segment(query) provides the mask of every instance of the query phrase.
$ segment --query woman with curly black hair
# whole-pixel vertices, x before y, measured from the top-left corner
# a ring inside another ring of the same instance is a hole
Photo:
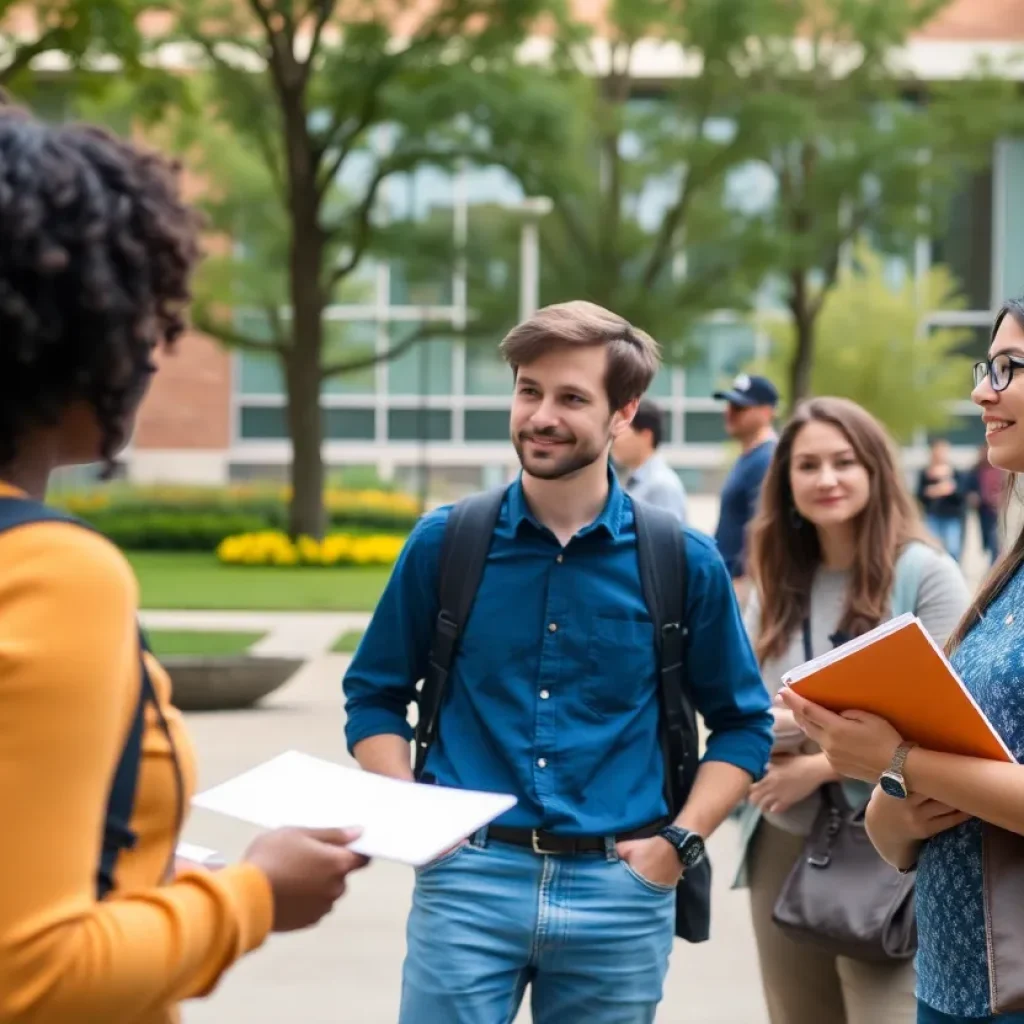
[[[0,811],[0,1020],[24,1024],[90,1021],[149,1024],[174,1020],[178,1001],[208,992],[231,963],[263,942],[270,930],[290,930],[316,924],[344,891],[346,875],[366,862],[346,848],[353,832],[284,830],[258,838],[240,864],[215,872],[176,863],[173,855],[196,774],[182,720],[170,703],[170,679],[142,646],[136,624],[138,586],[118,549],[83,525],[59,516],[43,503],[49,477],[60,466],[112,461],[130,436],[136,412],[155,370],[154,352],[171,347],[183,331],[190,276],[199,256],[197,217],[179,200],[174,167],[92,126],[47,127],[23,112],[0,108]]]

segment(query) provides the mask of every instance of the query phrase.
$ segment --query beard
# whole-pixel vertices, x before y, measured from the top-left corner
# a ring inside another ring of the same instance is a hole
[[[549,480],[561,479],[572,475],[595,463],[607,450],[609,438],[600,443],[596,442],[588,443],[580,441],[572,435],[550,430],[523,431],[512,438],[514,448],[524,471],[535,478]],[[527,445],[532,438],[545,439],[560,442],[548,448]]]

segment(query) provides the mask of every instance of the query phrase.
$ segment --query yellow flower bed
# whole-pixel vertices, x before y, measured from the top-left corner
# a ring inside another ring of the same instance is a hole
[[[404,538],[390,535],[355,536],[347,534],[330,534],[321,541],[305,536],[294,542],[285,534],[277,531],[257,532],[226,537],[217,548],[219,562],[230,565],[285,566],[392,565],[396,559],[404,543]]]
[[[287,505],[291,498],[291,488],[287,486],[276,487],[263,484],[235,484],[220,488],[161,485],[123,489],[124,496],[137,502],[166,503],[180,507],[208,502],[212,500],[241,502],[268,499]],[[324,505],[329,512],[342,513],[349,511],[372,510],[414,515],[419,512],[419,501],[413,496],[399,492],[329,488],[324,491]],[[116,487],[113,491],[78,492],[58,497],[57,502],[71,513],[80,515],[104,510],[117,503],[121,493]]]

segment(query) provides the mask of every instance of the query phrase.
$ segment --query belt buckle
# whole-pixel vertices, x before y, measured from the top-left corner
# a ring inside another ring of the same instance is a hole
[[[531,833],[532,850],[539,855],[559,855],[560,851],[543,848],[540,844],[539,830],[533,829]]]

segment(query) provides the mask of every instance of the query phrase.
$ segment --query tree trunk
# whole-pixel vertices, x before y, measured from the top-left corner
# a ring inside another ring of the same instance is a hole
[[[810,396],[811,390],[811,379],[813,366],[815,322],[807,310],[803,309],[794,319],[796,343],[790,368],[789,382],[791,411],[802,400]]]
[[[794,321],[795,343],[790,365],[789,382],[789,404],[790,412],[802,400],[810,395],[814,348],[815,313],[812,309],[807,274],[804,270],[797,268],[790,271],[790,292],[788,304]]]
[[[323,537],[326,524],[324,508],[323,421],[320,405],[324,300],[320,285],[322,246],[314,217],[312,224],[295,219],[291,258],[292,338],[286,367],[289,429],[293,450],[291,469],[292,498],[289,516],[289,532],[294,537],[305,535],[319,539]]]

